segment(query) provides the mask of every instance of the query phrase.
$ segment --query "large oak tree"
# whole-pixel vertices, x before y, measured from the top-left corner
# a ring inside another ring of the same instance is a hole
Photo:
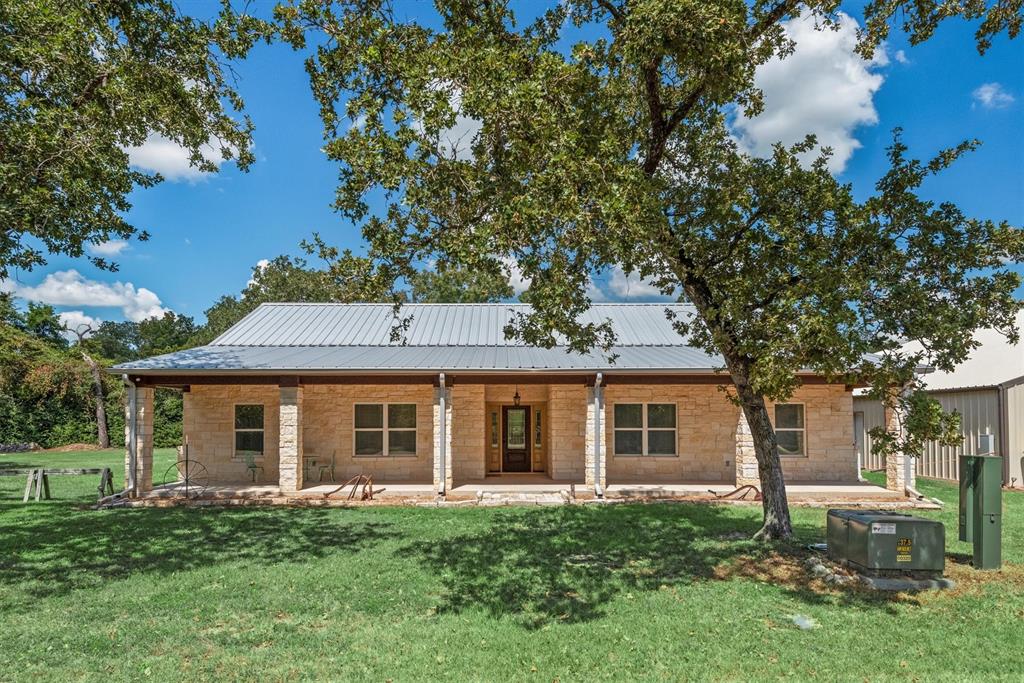
[[[243,105],[231,78],[230,61],[243,56],[257,39],[268,36],[265,23],[232,10],[227,0],[215,20],[198,19],[181,11],[172,0],[22,0],[0,2],[0,279],[13,268],[29,269],[45,263],[47,252],[82,257],[86,244],[147,235],[127,219],[128,194],[137,187],[150,187],[162,178],[130,167],[126,149],[142,145],[150,135],[158,135],[183,147],[195,168],[215,171],[219,157],[234,158],[243,170],[253,161],[250,119],[240,114]],[[114,268],[111,262],[95,255],[90,259],[99,267]]]
[[[436,1],[436,25],[410,19],[377,0],[339,3],[307,0],[279,9],[286,37],[301,46],[312,36],[320,42],[307,67],[325,126],[326,152],[341,166],[337,208],[348,219],[362,223],[372,252],[396,277],[438,257],[466,268],[491,270],[512,259],[531,282],[527,295],[534,308],[508,331],[529,343],[550,347],[561,332],[574,350],[611,347],[615,338],[608,324],[579,324],[579,314],[591,304],[585,292],[593,275],[618,264],[655,282],[666,292],[681,292],[698,314],[675,324],[695,344],[722,355],[733,393],[753,432],[764,499],[762,539],[789,536],[791,527],[778,449],[766,401],[787,399],[799,385],[799,371],[813,371],[838,381],[870,381],[880,396],[908,411],[905,434],[884,444],[889,448],[911,447],[925,437],[948,438],[956,424],[919,393],[889,391],[894,386],[913,385],[915,367],[924,362],[946,369],[963,360],[971,347],[971,330],[995,326],[1012,336],[1018,276],[1005,266],[1023,257],[1021,232],[1007,224],[971,219],[950,202],[934,203],[919,196],[922,183],[975,145],[964,142],[923,163],[909,157],[897,131],[889,151],[890,167],[866,202],[828,173],[826,149],[812,163],[814,139],[758,159],[738,149],[727,122],[738,106],[756,116],[762,103],[752,77],[760,64],[791,51],[782,22],[810,12],[826,31],[835,26],[837,3],[648,0],[563,2],[534,20],[519,23],[506,2]],[[877,5],[861,48],[869,53],[898,7]],[[566,29],[586,26],[595,37],[567,45]],[[926,352],[910,355],[899,350],[903,339],[922,340]]]

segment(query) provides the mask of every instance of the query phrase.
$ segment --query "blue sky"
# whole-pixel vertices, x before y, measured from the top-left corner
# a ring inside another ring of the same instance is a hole
[[[222,295],[239,293],[257,262],[284,253],[299,254],[298,242],[319,231],[330,243],[359,250],[363,244],[358,230],[331,210],[338,169],[321,154],[321,127],[302,64],[303,57],[284,45],[258,46],[246,61],[238,65],[239,87],[255,125],[256,162],[247,174],[226,163],[218,174],[197,178],[191,173],[132,195],[131,223],[152,233],[149,242],[132,242],[116,256],[120,272],[97,271],[84,259],[52,257],[47,265],[32,272],[16,272],[13,287],[21,296],[55,304],[72,322],[83,317],[118,320],[165,308],[203,319],[203,311]],[[769,107],[764,121],[740,122],[739,133],[752,150],[762,149],[777,137],[795,137],[812,128],[844,152],[835,170],[863,196],[886,167],[884,152],[894,127],[901,126],[912,153],[921,158],[970,136],[983,140],[982,148],[927,185],[925,193],[936,199],[951,199],[973,216],[1024,223],[1024,41],[999,37],[984,58],[976,53],[971,25],[955,20],[942,25],[932,40],[912,48],[897,30],[875,64],[865,65],[849,54],[853,24],[845,26],[846,35],[819,36],[794,25],[799,51],[793,59],[770,67],[762,75]],[[609,274],[596,282],[609,298],[645,299],[650,289],[619,275]],[[157,147],[135,157],[154,167],[182,171],[173,151]],[[862,15],[858,4],[845,9],[856,20]]]

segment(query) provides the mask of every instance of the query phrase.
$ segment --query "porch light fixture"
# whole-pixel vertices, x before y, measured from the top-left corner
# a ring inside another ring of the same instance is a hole
[[[516,390],[513,399],[514,404],[516,407],[520,406],[521,398],[521,397],[518,391],[518,386],[516,386]]]

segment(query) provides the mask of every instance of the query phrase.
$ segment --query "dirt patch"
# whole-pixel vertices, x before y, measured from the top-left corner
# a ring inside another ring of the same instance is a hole
[[[66,452],[91,451],[100,450],[98,445],[94,444],[78,443],[75,443],[47,449],[43,449],[37,452],[61,453]]]

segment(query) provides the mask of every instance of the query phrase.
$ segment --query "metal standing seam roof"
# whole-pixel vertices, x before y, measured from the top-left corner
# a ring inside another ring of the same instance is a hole
[[[210,346],[419,346],[442,347],[493,346],[522,347],[521,341],[504,338],[504,328],[517,314],[530,312],[528,304],[404,304],[397,315],[410,321],[401,340],[390,338],[398,320],[391,304],[263,304],[213,341]],[[693,316],[693,307],[682,304],[596,304],[580,317],[581,323],[600,323],[610,319],[616,334],[616,346],[687,346],[665,315],[667,309],[682,317]]]
[[[208,345],[114,366],[111,370],[147,373],[181,373],[413,371],[578,371],[615,370],[685,372],[716,370],[723,365],[722,359],[687,345],[668,320],[667,309],[681,317],[692,315],[693,308],[682,304],[595,304],[582,318],[583,322],[611,321],[617,340],[610,359],[600,350],[587,354],[569,353],[564,345],[548,349],[527,346],[504,337],[504,328],[516,313],[528,313],[528,304],[405,304],[398,314],[410,323],[401,339],[391,339],[396,320],[392,304],[263,304]]]

